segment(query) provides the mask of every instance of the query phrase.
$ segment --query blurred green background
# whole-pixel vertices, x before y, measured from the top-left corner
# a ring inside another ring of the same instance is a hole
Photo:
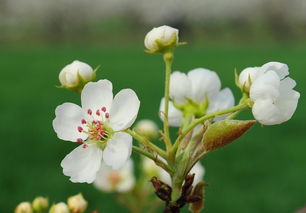
[[[62,173],[60,162],[76,145],[57,139],[51,124],[54,117],[55,107],[64,102],[80,103],[78,94],[57,88],[59,71],[67,64],[76,59],[86,62],[94,67],[101,65],[96,79],[107,78],[113,82],[115,93],[124,88],[133,88],[141,101],[141,106],[138,119],[147,118],[155,120],[161,126],[157,113],[163,92],[163,64],[160,55],[149,55],[144,53],[143,39],[146,32],[154,26],[168,24],[179,28],[183,41],[188,41],[188,45],[177,49],[175,54],[174,69],[186,72],[197,67],[203,67],[216,71],[221,78],[223,87],[231,87],[238,101],[240,97],[239,90],[235,88],[233,72],[235,68],[239,71],[248,66],[259,66],[270,61],[280,61],[289,65],[291,77],[297,81],[296,90],[301,93],[298,109],[291,120],[281,125],[262,127],[258,124],[245,135],[231,145],[208,155],[202,162],[206,169],[205,179],[208,183],[205,212],[212,213],[218,212],[281,213],[294,212],[306,204],[306,150],[304,124],[306,116],[304,95],[306,91],[305,77],[306,63],[306,19],[301,11],[305,11],[305,3],[301,1],[262,1],[258,0],[238,1],[201,1],[193,0],[188,4],[183,1],[165,1],[162,9],[159,4],[148,1],[132,1],[128,4],[120,0],[112,1],[93,1],[90,5],[84,1],[55,1],[57,5],[51,2],[34,0],[0,0],[0,26],[1,118],[0,131],[2,142],[0,153],[0,213],[10,213],[20,201],[31,200],[37,195],[48,196],[52,202],[64,201],[68,196],[81,192],[89,202],[91,210],[96,209],[102,212],[128,212],[116,203],[113,195],[99,193],[92,185],[71,183]],[[251,118],[250,112],[245,112],[239,118]]]

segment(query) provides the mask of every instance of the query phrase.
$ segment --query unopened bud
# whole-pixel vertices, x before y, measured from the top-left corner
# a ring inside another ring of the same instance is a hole
[[[44,197],[37,197],[33,200],[32,204],[33,210],[39,212],[41,212],[47,209],[49,204],[48,201],[48,199]]]
[[[69,89],[75,91],[81,91],[85,84],[94,79],[96,75],[94,69],[93,71],[92,67],[85,63],[80,61],[75,60],[70,64],[66,65],[61,71],[59,75],[59,80],[61,84],[60,88],[64,88]]]
[[[243,91],[248,93],[251,85],[252,83],[255,79],[259,73],[260,71],[260,67],[247,67],[249,68],[245,68],[239,75],[238,81],[239,85],[239,86]]]
[[[61,202],[56,204],[55,204],[50,208],[49,213],[70,213],[68,206],[63,202]]]
[[[16,207],[15,212],[16,213],[31,213],[33,212],[31,206],[32,205],[28,202],[22,202]]]
[[[85,212],[85,211],[87,208],[88,203],[87,202],[84,198],[81,193],[78,194],[74,196],[70,197],[69,196],[67,203],[69,208],[71,212],[72,213],[81,213]]]
[[[149,139],[156,139],[158,135],[158,127],[154,121],[147,119],[143,119],[145,120],[141,120],[136,123],[135,130],[137,133],[148,138]]]
[[[156,28],[154,28],[150,31],[149,31],[145,37],[144,43],[146,48],[149,53],[162,52],[170,48],[172,48],[178,45],[178,29],[173,28],[169,26],[164,25]]]

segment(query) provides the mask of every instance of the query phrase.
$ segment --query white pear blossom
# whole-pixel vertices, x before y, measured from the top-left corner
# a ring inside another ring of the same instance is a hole
[[[92,183],[96,178],[97,173],[101,166],[102,161],[107,165],[114,169],[118,169],[124,165],[131,155],[132,147],[132,138],[129,134],[120,131],[130,127],[136,119],[138,113],[140,102],[135,92],[130,89],[122,89],[113,99],[112,84],[109,80],[101,80],[99,81],[86,84],[81,94],[81,100],[82,108],[75,104],[71,103],[65,103],[57,107],[55,111],[56,117],[53,121],[53,127],[59,138],[64,140],[81,143],[81,145],[76,148],[64,158],[61,164],[64,174],[70,177],[71,182],[83,182]]]
[[[256,120],[265,125],[270,125],[279,124],[284,122],[290,119],[295,111],[297,106],[298,100],[300,96],[299,92],[292,89],[297,85],[295,81],[289,77],[285,77],[289,74],[288,66],[285,64],[277,62],[270,62],[265,64],[257,71],[256,76],[252,82],[250,89],[250,98],[254,103],[252,110],[254,116]]]
[[[59,75],[59,79],[62,86],[68,88],[77,87],[81,84],[83,84],[92,80],[95,76],[95,74],[92,68],[92,67],[85,63],[77,60],[75,60],[70,64],[66,65],[61,71]]]
[[[155,139],[158,135],[158,129],[159,131],[157,124],[153,121],[148,119],[144,119],[139,121],[138,121],[135,126],[135,130],[137,133],[142,135],[146,137],[151,139]]]
[[[97,175],[97,177],[94,183],[95,187],[102,191],[109,192],[119,192],[121,193],[126,192],[130,190],[134,187],[135,183],[135,179],[133,166],[133,162],[130,158],[123,167],[119,170],[114,170],[110,167],[103,163]]]
[[[169,124],[171,126],[178,126],[181,124],[183,113],[178,109],[174,106],[177,105],[184,106],[190,101],[197,104],[199,109],[196,110],[201,114],[206,113],[211,113],[217,111],[226,109],[232,107],[234,104],[234,97],[230,89],[226,88],[221,90],[221,83],[219,78],[217,74],[213,71],[207,69],[201,68],[197,68],[190,71],[186,74],[178,71],[172,73],[170,77],[170,98],[173,100],[169,102],[169,114],[168,112]],[[163,112],[164,110],[164,98],[163,98],[160,105],[160,111]],[[205,104],[206,101],[208,101],[208,105],[207,109],[201,109],[201,105]],[[159,113],[162,120],[163,120],[163,113]]]
[[[159,48],[157,42],[158,41],[163,45],[165,46],[172,45],[173,41],[175,45],[178,43],[178,30],[169,26],[164,25],[156,28],[154,28],[146,34],[144,42],[146,48],[151,51],[158,51]]]

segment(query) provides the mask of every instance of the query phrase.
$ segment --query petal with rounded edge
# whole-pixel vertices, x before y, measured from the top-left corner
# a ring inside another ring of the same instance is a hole
[[[181,72],[175,71],[177,72],[173,72],[170,77],[170,96],[175,102],[179,104],[183,104],[186,102],[186,98],[192,98],[191,95],[191,84],[186,74]]]
[[[113,98],[112,88],[112,84],[110,81],[106,80],[101,80],[97,82],[90,82],[85,85],[82,91],[81,96],[82,109],[83,109],[86,113],[89,108],[90,110],[91,108],[92,112],[97,112],[95,111],[100,109],[105,106],[108,111],[111,107]],[[93,113],[94,118],[95,114]]]
[[[282,123],[282,116],[280,110],[274,105],[272,100],[270,99],[258,99],[254,104],[252,108],[252,112],[256,120],[265,125],[272,125]]]
[[[116,132],[113,136],[107,143],[107,145],[103,152],[103,159],[106,165],[110,166],[113,169],[120,169],[126,163],[129,158],[131,154],[132,148],[132,136],[126,133],[122,132]]]
[[[279,77],[276,73],[275,71],[268,71],[259,77],[253,82],[251,87],[250,90],[250,97],[252,100],[263,99],[271,99],[275,100],[279,95],[280,78]]]
[[[289,70],[288,65],[283,63],[277,62],[269,62],[265,64],[262,67],[263,71],[266,72],[271,71],[275,71],[278,75],[280,78],[281,79],[282,79],[289,74]]]
[[[197,68],[190,71],[189,71],[187,75],[191,83],[192,87],[192,92],[193,100],[199,103],[201,103],[206,99],[204,98],[209,97],[213,95],[220,90],[221,86],[221,82],[217,74],[214,72],[210,70],[202,68]]]
[[[116,131],[123,130],[128,128],[132,125],[135,120],[137,116],[140,104],[140,102],[136,94],[133,90],[129,89],[123,89],[114,98],[110,112],[109,124],[115,132]]]
[[[209,105],[207,111],[207,113],[210,113],[215,112],[220,110],[224,110],[234,106],[234,97],[232,91],[228,88],[224,88],[218,93],[214,96],[209,99]]]
[[[81,124],[81,121],[84,116],[84,115],[81,108],[77,105],[72,103],[65,103],[61,105],[60,105],[56,108],[55,113],[56,116],[52,124],[54,129],[57,134],[58,138],[69,141],[76,142],[78,138],[80,138],[84,140],[87,138],[87,134],[78,132],[78,126],[82,126],[84,130],[85,129],[87,128]]]
[[[61,165],[62,166],[64,175],[69,176],[71,181],[73,182],[77,182],[84,183],[82,182],[91,183],[96,179],[96,175],[100,167],[102,158],[102,150],[95,145],[93,144],[88,144],[86,148],[83,148],[83,145],[81,145],[76,148],[71,152],[62,160]]]

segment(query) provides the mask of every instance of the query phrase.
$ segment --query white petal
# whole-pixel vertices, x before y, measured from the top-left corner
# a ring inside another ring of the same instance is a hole
[[[95,145],[91,144],[87,144],[89,145],[85,148],[81,147],[84,145],[81,145],[76,148],[70,153],[62,160],[61,165],[63,169],[63,173],[67,176],[69,176],[71,181],[74,182],[78,182],[82,183],[84,182],[91,183],[96,179],[96,175],[100,167],[102,158],[102,150]]]
[[[282,79],[289,74],[289,69],[287,65],[287,64],[282,63],[278,62],[269,62],[265,64],[262,67],[263,71],[266,72],[270,71],[274,71],[279,75],[280,79]]]
[[[251,82],[255,82],[254,81],[258,76],[260,72],[261,67],[247,67],[249,68],[245,68],[239,75],[239,83],[240,85],[245,87],[248,90],[250,86],[250,81],[248,80],[251,80]]]
[[[97,82],[90,82],[85,85],[82,91],[81,96],[82,108],[85,112],[89,109],[91,109],[93,113],[94,116],[95,114],[96,110],[100,110],[102,107],[106,107],[107,111],[110,110],[113,98],[112,88],[112,84],[110,81],[106,80],[101,80]]]
[[[279,109],[274,105],[272,100],[270,99],[258,99],[254,104],[252,108],[252,112],[256,120],[265,125],[272,125],[281,123],[283,119],[282,115]]]
[[[76,60],[71,64],[74,70],[79,73],[82,78],[86,81],[90,81],[92,79],[93,71],[92,67],[85,63],[77,60]]]
[[[82,126],[81,121],[84,116],[84,115],[81,108],[77,105],[72,103],[65,103],[61,105],[60,105],[56,108],[55,113],[56,116],[52,123],[54,129],[59,139],[76,142],[78,138],[80,138],[84,140],[87,138],[87,135],[83,133],[78,132],[77,128],[81,125],[84,129],[87,127]]]
[[[126,133],[122,132],[118,132],[113,135],[113,136],[107,143],[107,145],[103,153],[103,159],[106,164],[114,169],[118,169],[122,167],[127,161],[130,157],[132,149],[132,136]]]
[[[133,123],[135,120],[137,116],[140,104],[140,102],[136,94],[133,90],[129,89],[123,89],[114,98],[110,112],[110,116],[109,121],[110,121],[110,125],[114,131],[117,131],[129,128]]]
[[[109,177],[110,172],[112,171],[111,167],[107,166],[104,162],[102,162],[99,171],[97,173],[96,178],[94,182],[94,186],[100,190],[102,191],[109,192],[113,190],[113,188],[108,177]]]
[[[214,96],[209,99],[209,105],[207,111],[207,113],[210,113],[218,111],[227,109],[234,106],[234,97],[232,92],[229,88],[225,88],[222,90]]]
[[[251,87],[250,90],[250,97],[252,100],[263,99],[271,99],[275,100],[279,95],[280,78],[279,77],[274,71],[268,71],[259,77],[253,82]]]
[[[123,167],[120,171],[122,178],[122,182],[121,180],[117,187],[117,191],[122,193],[123,192],[130,191],[135,184],[135,177],[133,171],[134,171],[133,166],[133,162],[130,158],[129,160]]]
[[[181,111],[174,107],[173,103],[170,100],[169,102],[168,117],[168,121],[170,126],[176,127],[180,126],[182,120],[182,116],[183,116]],[[159,116],[160,114],[160,119],[163,120],[164,118],[165,104],[165,100],[163,97],[160,104],[160,111]]]
[[[298,100],[300,96],[299,92],[296,91],[292,89],[295,85],[295,81],[292,79],[288,77],[281,81],[280,90],[280,95],[276,101],[275,100],[275,105],[278,107],[282,114],[282,118],[280,121],[281,123],[286,121],[290,119],[294,113],[297,107]]]
[[[177,72],[173,72],[170,77],[170,96],[175,102],[179,104],[183,104],[186,102],[186,98],[192,98],[191,95],[191,84],[185,73],[180,72],[176,71]]]
[[[219,78],[217,74],[214,72],[207,69],[202,68],[198,68],[192,70],[187,73],[188,77],[191,82],[192,86],[192,94],[194,101],[201,103],[206,99],[204,98],[211,96],[220,90],[221,86],[221,83]]]

